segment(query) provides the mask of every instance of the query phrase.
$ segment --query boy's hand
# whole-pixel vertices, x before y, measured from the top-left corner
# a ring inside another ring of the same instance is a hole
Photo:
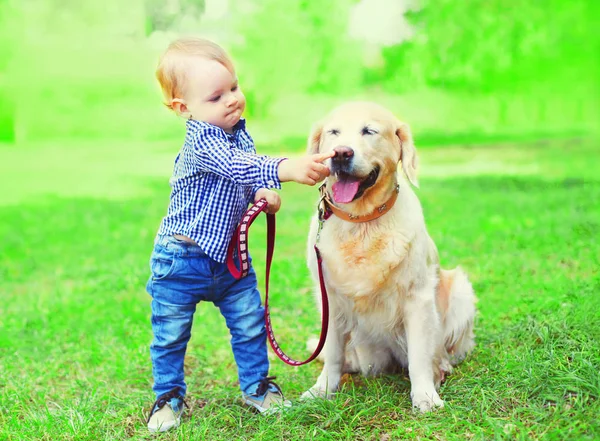
[[[326,178],[330,174],[330,170],[322,162],[334,156],[335,153],[333,152],[308,155],[298,158],[284,160],[279,164],[278,171],[279,180],[282,182],[291,181],[312,186]]]
[[[256,202],[263,198],[267,201],[268,205],[265,212],[269,214],[275,214],[279,209],[281,205],[281,199],[279,194],[275,192],[265,188],[260,188],[262,189],[257,190],[255,194],[254,202]]]

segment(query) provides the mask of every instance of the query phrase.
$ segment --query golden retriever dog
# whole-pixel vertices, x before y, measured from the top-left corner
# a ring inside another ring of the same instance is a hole
[[[328,162],[332,173],[323,184],[321,205],[329,214],[321,223],[319,213],[312,220],[308,244],[308,264],[316,283],[317,298],[320,302],[317,262],[313,248],[316,242],[322,257],[322,266],[330,304],[330,323],[326,342],[321,355],[325,365],[315,384],[301,398],[330,397],[338,388],[343,373],[360,372],[366,376],[408,368],[413,406],[425,412],[444,405],[437,392],[445,375],[473,349],[474,343],[473,325],[476,299],[470,282],[462,269],[440,270],[437,248],[427,232],[421,205],[409,182],[417,188],[418,159],[409,126],[396,118],[390,111],[374,103],[352,102],[336,108],[314,129],[309,140],[309,152],[336,152]]]

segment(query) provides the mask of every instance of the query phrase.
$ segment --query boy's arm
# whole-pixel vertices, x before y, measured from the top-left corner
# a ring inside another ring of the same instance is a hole
[[[279,209],[281,205],[281,199],[279,194],[274,191],[264,188],[260,188],[255,192],[252,199],[256,202],[261,199],[265,199],[268,205],[266,211],[269,214],[275,214]]]
[[[256,195],[259,190],[263,188],[265,188],[260,185],[256,185],[252,187],[252,200],[256,202]]]
[[[200,130],[193,139],[195,156],[197,164],[202,171],[213,173],[232,181],[240,185],[253,186],[253,194],[260,188],[282,188],[278,173],[279,164],[286,158],[275,158],[242,151],[231,147],[228,142],[218,137],[207,134]]]
[[[333,156],[333,152],[303,156],[295,159],[275,158],[242,151],[231,147],[228,142],[216,136],[207,135],[201,130],[194,136],[194,150],[197,163],[201,170],[214,173],[230,180],[240,185],[252,186],[254,188],[281,188],[281,182],[292,181],[307,185],[314,185],[329,175],[329,168],[322,163]]]

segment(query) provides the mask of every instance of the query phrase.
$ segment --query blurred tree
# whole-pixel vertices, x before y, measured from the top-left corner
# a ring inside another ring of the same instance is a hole
[[[423,91],[434,107],[450,97],[447,108],[477,100],[496,112],[485,121],[492,131],[505,126],[503,117],[521,109],[522,131],[537,127],[531,113],[543,115],[552,104],[553,122],[565,127],[594,120],[600,110],[587,104],[593,100],[598,107],[600,90],[600,34],[596,20],[600,15],[600,1],[530,0],[236,0],[229,3],[225,0],[108,0],[92,2],[77,0],[0,0],[0,139],[47,139],[52,136],[133,136],[125,122],[150,117],[156,88],[152,75],[158,51],[176,34],[187,33],[205,35],[231,49],[249,102],[249,117],[273,117],[280,99],[295,103],[299,95],[325,95],[323,102],[359,95],[377,99],[410,93],[414,98]],[[358,21],[367,25],[366,32],[350,33],[352,18],[362,14]],[[144,38],[151,30],[168,30],[155,33],[154,39]],[[415,12],[408,3],[423,1]],[[429,115],[429,102],[422,105],[423,113]],[[408,19],[409,27],[400,32],[394,25],[405,26]],[[389,47],[400,35],[405,41]]]
[[[280,94],[317,92],[332,94],[342,91],[349,93],[357,89],[361,76],[360,55],[360,45],[348,37],[348,15],[354,0],[322,0],[318,2],[306,0],[290,0],[283,2],[279,0],[248,1],[238,4],[233,12],[235,29],[241,36],[241,42],[235,45],[232,51],[243,77],[242,85],[249,97],[249,111],[255,116],[266,116],[275,98]]]
[[[177,28],[183,17],[191,17],[199,22],[201,17],[205,10],[205,0],[145,0],[146,22],[146,35],[150,35],[153,31],[177,31]]]
[[[75,36],[79,37],[78,41],[95,44],[99,40],[91,37],[102,37],[109,39],[128,37],[141,37],[144,33],[144,0],[130,0],[126,2],[119,0],[88,1],[74,0],[28,0],[19,4],[27,24],[26,33],[31,40],[46,38],[67,41]]]
[[[108,107],[119,108],[114,102],[124,105],[123,99],[108,102],[116,94],[118,99],[135,89],[119,84],[113,87],[108,86],[116,78],[127,76],[133,63],[140,58],[139,44],[144,34],[144,0],[131,0],[125,3],[118,0],[87,2],[72,0],[31,0],[20,2],[15,1],[24,24],[19,30],[19,50],[14,53],[14,89],[20,98],[15,105],[16,137],[18,141],[45,138],[52,135],[68,133],[72,134],[106,130],[107,125],[102,119],[109,120],[111,112],[107,111]]]
[[[14,142],[16,137],[15,114],[15,103],[13,99],[12,78],[14,73],[12,64],[13,56],[17,42],[19,16],[13,2],[8,0],[0,0],[0,142]]]
[[[519,92],[543,82],[563,82],[579,69],[590,84],[598,71],[598,55],[600,51],[600,34],[596,28],[600,2],[589,0],[570,2],[562,0],[513,0],[509,2],[504,0],[428,0],[419,11],[411,14],[410,18],[419,30],[412,42],[384,50],[385,68],[381,71],[372,73],[371,77],[386,82],[389,88],[401,90],[421,84],[448,89],[487,92],[500,91]]]

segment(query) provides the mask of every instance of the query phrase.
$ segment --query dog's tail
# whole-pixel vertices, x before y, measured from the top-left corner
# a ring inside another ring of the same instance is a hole
[[[439,311],[441,312],[446,350],[450,356],[450,361],[454,365],[463,360],[474,347],[475,343],[473,330],[476,311],[475,305],[477,301],[471,284],[467,276],[461,268],[456,268],[452,270],[441,270],[437,298]]]

